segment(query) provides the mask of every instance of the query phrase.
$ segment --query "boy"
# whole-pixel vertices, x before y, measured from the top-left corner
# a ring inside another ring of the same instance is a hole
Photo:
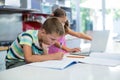
[[[49,18],[45,21],[43,25],[40,29],[41,30],[29,30],[20,34],[14,42],[13,42],[8,51],[8,53],[6,57],[6,67],[7,69],[22,65],[27,63],[43,61],[50,60],[55,60],[55,59],[57,60],[62,59],[63,55],[63,54],[64,53],[60,52],[53,54],[48,54],[48,49],[47,51],[48,46],[53,45],[59,38],[65,34],[64,29],[64,28],[61,23],[57,18],[53,17],[54,18]]]

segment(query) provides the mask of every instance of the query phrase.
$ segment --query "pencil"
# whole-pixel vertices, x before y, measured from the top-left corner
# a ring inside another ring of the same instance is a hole
[[[75,56],[69,55],[66,57],[71,58],[85,58],[85,56]]]

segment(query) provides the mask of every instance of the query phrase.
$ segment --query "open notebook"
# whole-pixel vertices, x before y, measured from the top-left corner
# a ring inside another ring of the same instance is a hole
[[[51,60],[42,62],[38,62],[27,64],[27,65],[35,67],[42,68],[54,69],[61,70],[71,66],[74,64],[79,63],[84,63],[98,65],[99,65],[103,66],[101,65],[106,66],[115,66],[120,65],[120,54],[110,54],[106,53],[102,54],[95,53],[93,54],[88,57],[81,58],[77,57],[78,58],[71,58],[67,56],[71,56],[69,55],[63,56],[65,57],[61,60]],[[77,55],[72,55],[75,56]]]
[[[66,68],[69,67],[69,66],[74,64],[78,62],[72,59],[66,58],[61,59],[63,60],[52,60],[41,62],[37,62],[28,64],[28,65],[36,67],[48,68],[52,69],[56,69],[61,70]]]
[[[92,36],[93,40],[91,41],[91,45],[90,49],[86,50],[85,49],[80,52],[71,53],[71,54],[76,55],[81,55],[88,56],[91,54],[89,53],[96,52],[104,52],[106,48],[108,40],[109,35],[109,31],[107,30],[103,30],[105,31],[94,31],[92,32]]]

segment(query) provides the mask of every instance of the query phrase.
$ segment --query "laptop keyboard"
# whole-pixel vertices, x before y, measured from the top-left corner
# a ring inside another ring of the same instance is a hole
[[[87,56],[91,53],[89,52],[74,52],[69,54],[74,55],[78,55]]]

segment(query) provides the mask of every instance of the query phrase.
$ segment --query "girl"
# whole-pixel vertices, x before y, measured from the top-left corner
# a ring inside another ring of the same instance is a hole
[[[70,26],[68,21],[67,18],[66,14],[64,10],[60,8],[58,8],[53,12],[52,17],[57,17],[60,21],[64,27],[65,31],[65,35],[60,38],[58,41],[59,42],[57,42],[53,45],[49,47],[49,53],[52,54],[50,53],[55,53],[61,51],[65,53],[68,52],[75,52],[80,51],[80,48],[69,48],[66,46],[66,42],[65,37],[66,34],[69,34],[76,37],[88,40],[92,40],[92,37],[87,35],[83,33],[77,32],[73,32],[75,31],[71,30],[69,26]]]

